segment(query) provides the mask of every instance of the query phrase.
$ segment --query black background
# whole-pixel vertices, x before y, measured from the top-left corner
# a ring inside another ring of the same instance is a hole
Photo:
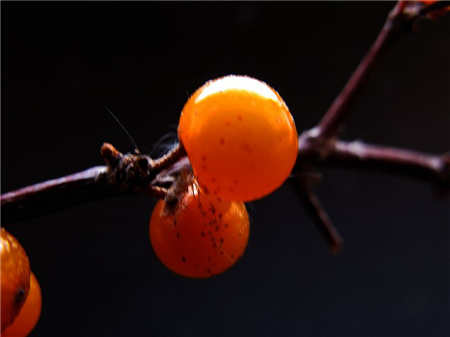
[[[428,336],[450,336],[449,199],[436,199],[429,184],[386,175],[326,169],[317,192],[346,242],[342,255],[333,256],[288,184],[264,199],[247,205],[252,220],[250,241],[245,256],[226,274],[207,280],[186,280],[166,270],[154,255],[148,237],[148,221],[155,201],[145,197],[125,197],[89,204],[9,227],[25,248],[43,291],[43,314],[32,336]],[[317,123],[377,35],[394,2],[300,3],[171,3],[167,2],[99,3],[2,3],[2,120],[1,135],[2,193],[11,190],[103,164],[98,150],[103,142],[112,142],[121,152],[133,151],[132,144],[102,106],[112,109],[133,136],[143,152],[159,155],[175,141],[178,116],[189,94],[209,79],[232,73],[249,75],[266,81],[282,95],[294,115],[299,133]],[[423,22],[415,34],[404,34],[386,54],[354,109],[343,137],[437,153],[449,151],[450,105],[450,15],[438,22]],[[160,137],[173,135],[155,147]]]

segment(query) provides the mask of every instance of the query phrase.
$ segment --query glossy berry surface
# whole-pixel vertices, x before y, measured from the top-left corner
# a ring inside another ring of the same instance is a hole
[[[153,211],[150,221],[150,238],[154,251],[163,264],[174,272],[180,275],[193,278],[206,278],[223,272],[233,265],[243,254],[247,244],[249,235],[249,218],[244,204],[240,202],[220,201],[215,197],[201,193],[196,185],[191,185],[186,193],[182,194],[175,205],[170,206],[163,200],[159,201]]]
[[[2,331],[10,325],[18,314],[28,295],[30,284],[30,267],[28,258],[25,251],[18,241],[9,233],[3,228],[1,228],[1,240],[0,244],[1,256],[1,327]]]
[[[2,333],[2,337],[24,337],[28,335],[34,328],[38,321],[40,316],[42,305],[42,300],[41,289],[39,284],[34,274],[31,272],[30,283],[30,288],[29,293],[22,308],[12,324]]]
[[[197,179],[202,189],[206,192],[227,200],[248,201],[258,199],[274,191],[287,179],[295,163],[298,150],[298,135],[293,118],[279,94],[265,83],[249,77],[229,75],[206,83],[191,96],[182,110],[178,130],[179,139],[185,148]]]

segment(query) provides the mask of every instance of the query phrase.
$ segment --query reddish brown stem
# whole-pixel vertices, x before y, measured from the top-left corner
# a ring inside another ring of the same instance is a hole
[[[432,183],[442,188],[446,189],[450,188],[450,154],[436,155],[428,154],[402,149],[366,144],[359,141],[349,142],[337,141],[329,156],[328,164],[333,165],[345,162],[345,165],[357,169],[361,169],[398,174]]]
[[[421,153],[404,149],[394,148],[368,144],[358,141],[351,142],[337,141],[331,146],[326,157],[319,156],[321,149],[317,147],[316,143],[307,141],[308,134],[304,134],[301,138],[301,142],[302,148],[299,152],[298,159],[298,163],[310,163],[317,166],[330,166],[397,174],[403,176],[414,178],[431,183],[442,189],[450,189],[450,154],[437,155]]]
[[[117,190],[109,188],[106,178],[107,166],[98,166],[87,170],[57,179],[51,180],[1,195],[2,225],[23,221],[70,207],[91,202],[97,200],[113,197],[119,194]]]
[[[178,150],[171,155],[179,156],[177,161],[172,165],[172,159],[164,159],[166,164],[158,167],[159,174],[155,176],[151,171],[143,170],[149,174],[144,177],[136,173],[137,168],[140,173],[140,166],[136,164],[142,157],[138,155],[122,155],[122,160],[117,162],[115,168],[109,168],[105,166],[95,167],[82,172],[31,186],[1,195],[2,219],[3,225],[27,220],[77,205],[121,195],[127,195],[141,193],[160,198],[165,197],[167,190],[160,186],[175,173],[183,169],[189,168],[189,163],[185,157],[181,156],[183,150]],[[320,155],[321,147],[315,147],[315,143],[308,142],[305,133],[301,138],[302,147],[299,152],[297,164],[303,166],[307,165],[319,167],[333,166],[382,172],[395,173],[432,183],[443,189],[450,189],[450,155],[441,156],[418,153],[406,150],[365,144],[361,142],[336,142],[325,158]],[[117,177],[122,177],[122,183],[118,183]],[[168,165],[167,169],[161,170],[164,165]],[[153,180],[149,181],[152,176]]]
[[[301,175],[292,179],[291,182],[298,196],[302,201],[307,211],[321,233],[328,243],[331,251],[334,255],[340,253],[342,249],[343,241],[338,231],[332,223],[325,210],[317,197],[311,187],[312,183],[308,177],[302,176]]]
[[[1,195],[2,225],[24,221],[78,205],[122,195],[144,194],[159,198],[164,198],[168,191],[158,184],[161,179],[157,179],[159,173],[168,168],[173,175],[178,168],[174,164],[181,161],[186,151],[179,145],[175,146],[171,151],[156,161],[145,155],[135,154],[123,154],[118,151],[110,144],[103,144],[101,153],[108,166],[94,167],[88,170],[34,185]],[[187,167],[186,162],[183,168]]]
[[[350,112],[349,108],[362,89],[369,76],[372,72],[377,62],[388,44],[388,42],[398,31],[397,27],[403,19],[403,14],[404,2],[400,0],[390,13],[384,26],[377,38],[357,68],[319,123],[316,129],[318,142],[325,145],[323,150],[326,152],[326,143],[335,138],[340,131],[341,127],[346,120]]]

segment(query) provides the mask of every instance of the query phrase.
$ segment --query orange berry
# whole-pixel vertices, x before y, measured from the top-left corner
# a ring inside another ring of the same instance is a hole
[[[30,267],[28,258],[25,251],[17,240],[3,228],[1,228],[1,240],[0,244],[1,256],[1,331],[8,327],[13,321],[19,312],[28,295],[30,284]]]
[[[151,243],[157,256],[165,266],[179,275],[195,278],[206,278],[223,272],[233,265],[243,254],[248,241],[249,233],[249,218],[244,204],[240,202],[228,201],[222,201],[213,196],[204,194],[194,185],[190,185],[187,191],[181,195],[176,204],[171,205],[162,200],[159,201],[153,211],[149,226]]]
[[[207,82],[191,96],[182,110],[178,130],[179,138],[187,153],[198,182],[204,191],[226,200],[248,201],[258,199],[274,191],[287,179],[295,163],[298,150],[298,136],[293,118],[279,94],[265,83],[249,77],[231,75]]]
[[[31,272],[30,283],[30,288],[29,293],[22,308],[14,321],[2,334],[3,337],[24,337],[28,335],[33,329],[37,323],[39,319],[41,311],[42,305],[42,300],[41,289],[39,284],[34,274]]]

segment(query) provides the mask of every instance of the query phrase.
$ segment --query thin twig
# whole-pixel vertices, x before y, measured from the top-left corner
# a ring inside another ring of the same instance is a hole
[[[327,143],[332,142],[338,134],[351,111],[350,106],[354,103],[355,99],[363,88],[368,78],[382,54],[386,49],[388,43],[398,32],[399,23],[403,20],[403,14],[404,2],[400,0],[389,15],[385,24],[375,41],[367,53],[342,90],[321,120],[316,128],[316,141],[322,145],[322,152],[325,154],[328,148]]]
[[[340,253],[342,249],[343,241],[338,231],[331,221],[321,203],[312,189],[312,183],[308,176],[299,175],[290,179],[291,184],[300,199],[303,203],[310,216],[316,225],[317,227],[328,243],[331,251],[334,255]]]
[[[369,144],[359,141],[348,142],[342,141],[336,141],[330,149],[326,158],[320,156],[320,149],[315,147],[315,143],[309,142],[306,139],[302,141],[302,148],[299,152],[298,159],[298,163],[310,163],[315,166],[325,167],[329,166],[377,172],[390,173],[421,180],[433,184],[442,189],[450,189],[450,154],[437,155],[390,147]],[[306,133],[303,137],[307,137]]]
[[[158,198],[164,198],[168,190],[160,185],[162,178],[157,179],[167,170],[172,174],[189,166],[182,160],[186,151],[178,144],[164,156],[156,160],[152,160],[149,156],[138,154],[123,154],[118,151],[110,144],[104,144],[100,152],[108,165],[95,167],[84,171],[34,185],[1,195],[2,225],[6,225],[24,221],[78,205],[122,195],[130,195],[143,194]],[[179,162],[185,166],[173,165]]]
[[[7,193],[1,195],[2,225],[23,221],[34,218],[74,206],[113,197],[119,194],[116,190],[109,188],[106,177],[107,166],[98,166],[87,170],[57,179],[51,180]]]

